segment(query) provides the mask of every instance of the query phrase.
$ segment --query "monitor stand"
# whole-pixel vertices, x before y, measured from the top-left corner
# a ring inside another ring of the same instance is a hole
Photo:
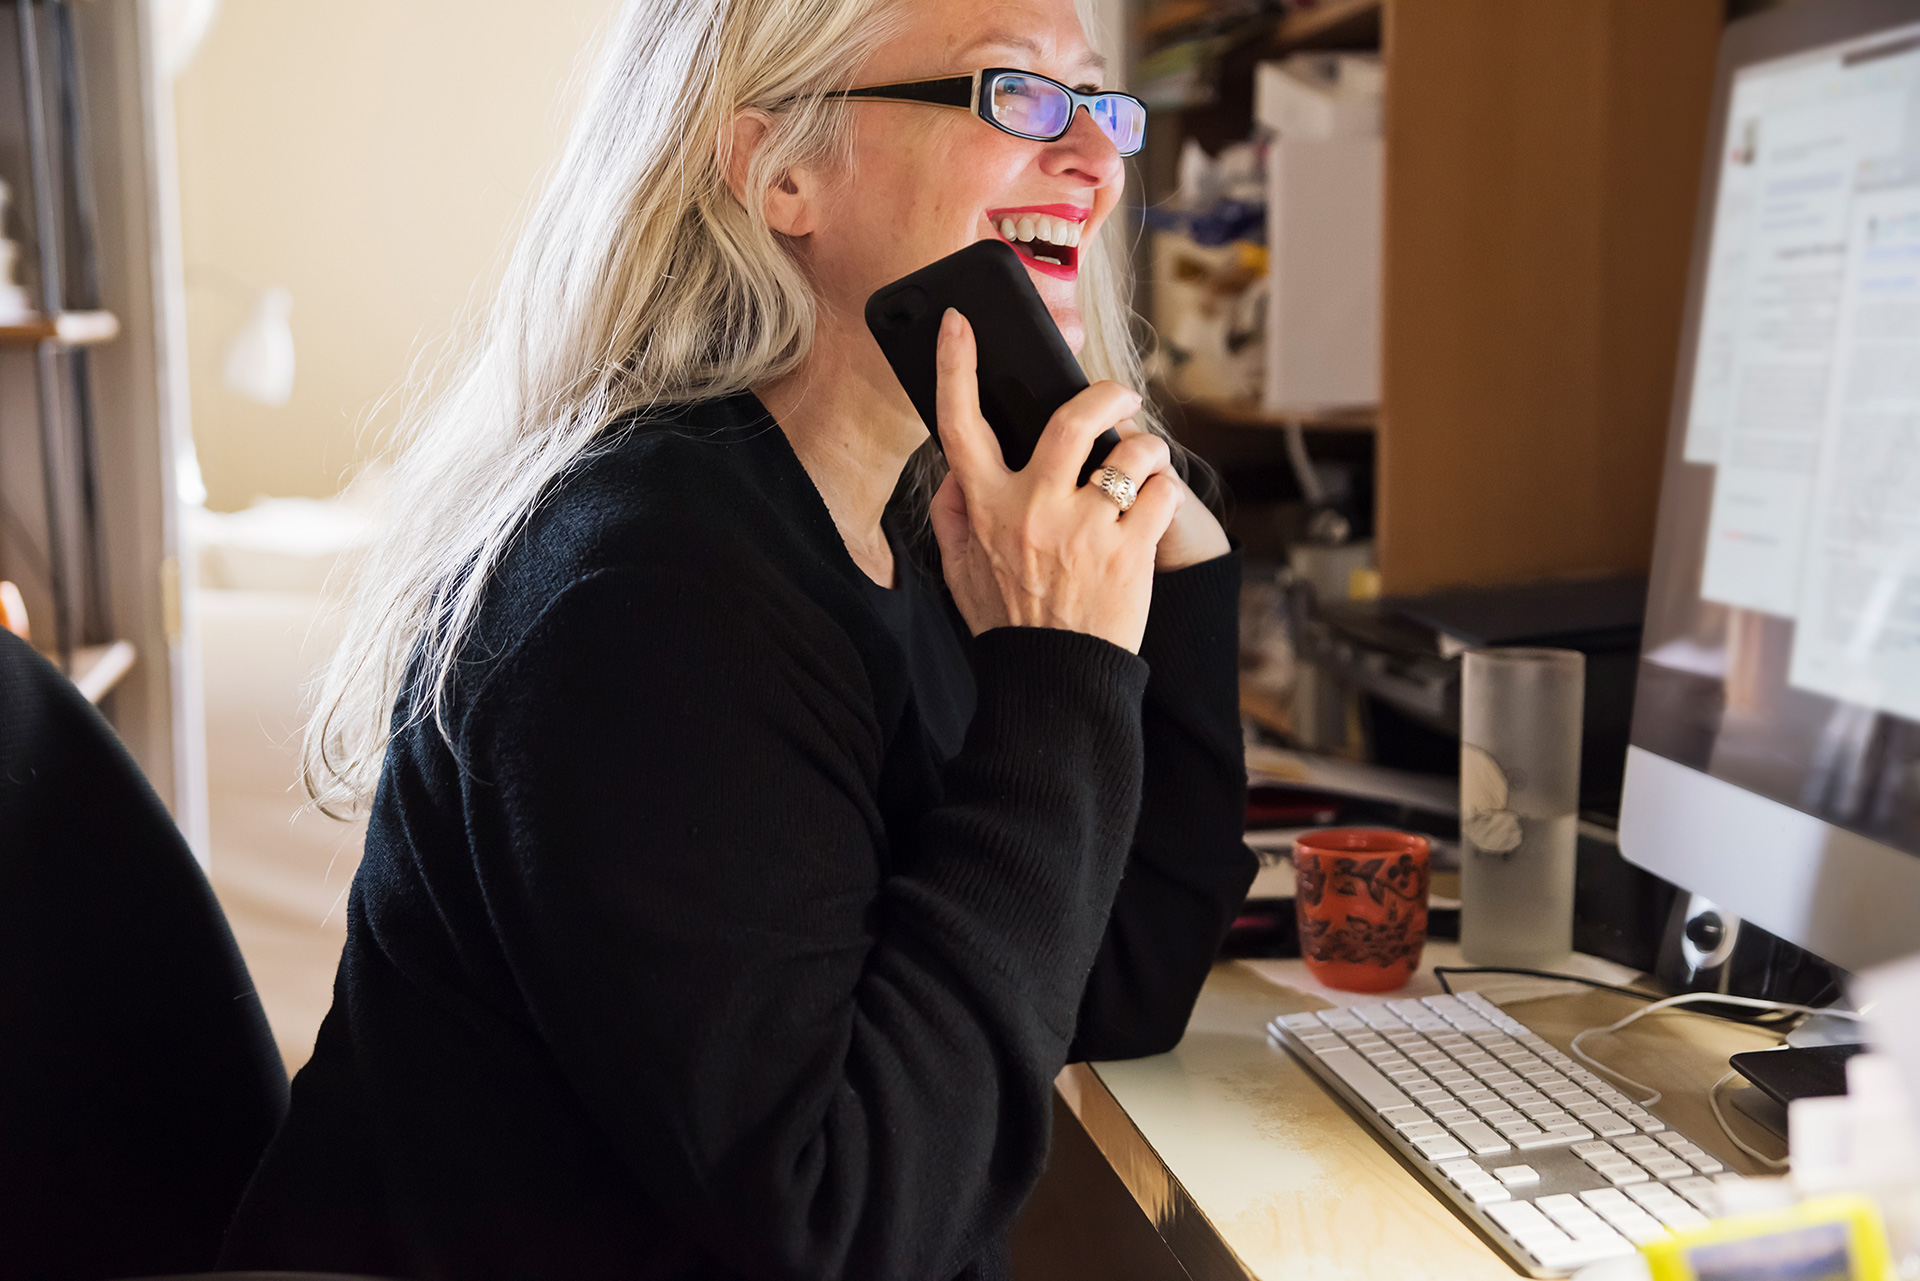
[[[1728,912],[1700,894],[1682,893],[1675,899],[1654,973],[1660,986],[1671,993],[1712,991],[1745,997],[1812,1005],[1830,1004],[1843,994],[1844,973],[1809,953]]]

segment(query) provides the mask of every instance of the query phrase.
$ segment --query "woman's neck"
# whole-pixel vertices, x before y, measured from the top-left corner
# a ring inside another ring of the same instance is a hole
[[[827,316],[824,309],[808,358],[792,374],[753,389],[779,425],[821,495],[854,562],[877,583],[891,588],[894,581],[894,559],[880,522],[909,456],[926,439],[926,429],[862,323],[856,330]]]

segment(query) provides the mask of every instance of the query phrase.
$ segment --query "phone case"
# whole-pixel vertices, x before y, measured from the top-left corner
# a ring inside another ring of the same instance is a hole
[[[1089,384],[1015,252],[1003,242],[988,239],[969,246],[874,292],[864,308],[867,324],[919,414],[936,439],[936,341],[944,310],[955,307],[973,326],[977,348],[981,412],[997,436],[1007,466],[1015,471],[1025,467],[1049,419],[1059,407]],[[1120,439],[1111,428],[1099,437],[1078,478],[1082,484]]]

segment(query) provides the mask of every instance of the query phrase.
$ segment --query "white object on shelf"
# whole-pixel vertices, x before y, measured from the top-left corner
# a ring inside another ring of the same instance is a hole
[[[121,640],[104,645],[87,646],[74,651],[70,679],[88,701],[97,704],[124,677],[134,664],[137,652],[129,641]]]
[[[4,181],[0,181],[0,324],[17,324],[31,319],[36,312],[25,289],[15,281],[19,246],[14,240],[4,238],[7,211],[11,200],[11,189]]]
[[[1380,366],[1383,144],[1377,136],[1311,141],[1276,139],[1268,156],[1268,240],[1270,268],[1267,308],[1265,408],[1274,413],[1303,413],[1374,404],[1379,400]]]
[[[1384,77],[1377,57],[1347,54],[1323,55],[1309,54],[1257,65],[1255,80],[1255,118],[1258,123],[1287,141],[1323,141],[1339,138],[1363,138],[1380,136]]]

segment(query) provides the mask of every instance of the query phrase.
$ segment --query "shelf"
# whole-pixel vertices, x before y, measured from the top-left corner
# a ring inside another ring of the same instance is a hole
[[[1153,399],[1179,421],[1204,421],[1226,427],[1280,430],[1297,426],[1318,431],[1327,430],[1372,432],[1377,422],[1377,408],[1370,406],[1289,414],[1272,413],[1251,402],[1241,402],[1209,397],[1177,398],[1162,386],[1155,385]]]
[[[1350,49],[1379,48],[1383,0],[1323,0],[1318,6],[1288,15],[1275,25],[1268,43],[1270,50],[1276,54],[1319,49]]]
[[[1371,406],[1292,413],[1277,413],[1265,410],[1256,404],[1197,397],[1184,403],[1185,414],[1194,417],[1205,416],[1226,425],[1279,431],[1294,426],[1317,430],[1374,431],[1377,420],[1377,408]]]
[[[104,645],[85,646],[74,651],[71,676],[73,683],[90,703],[98,704],[130,670],[136,660],[136,650],[130,642],[121,640]]]
[[[0,347],[34,346],[45,340],[53,339],[68,347],[92,346],[106,343],[117,337],[120,331],[119,320],[109,311],[74,311],[62,313],[52,321],[38,315],[13,323],[0,324]]]

